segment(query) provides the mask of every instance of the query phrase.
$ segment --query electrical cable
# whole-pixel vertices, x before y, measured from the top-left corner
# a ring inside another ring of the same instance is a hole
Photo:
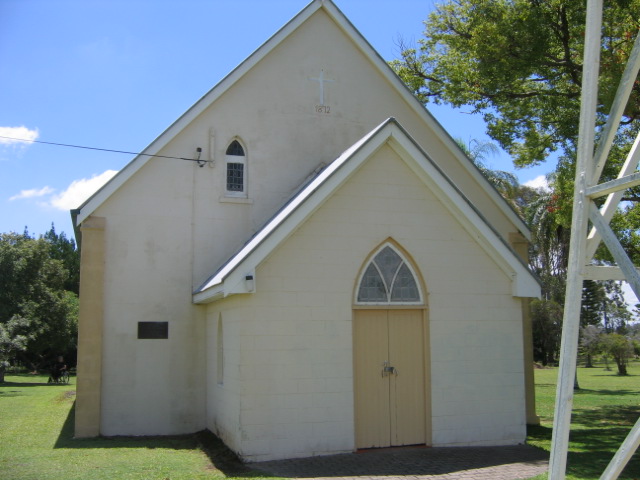
[[[34,140],[16,138],[0,135],[0,138],[24,142],[27,143],[36,143],[57,146],[90,150],[101,151],[112,153],[128,154],[130,155],[154,157],[180,160],[196,162],[199,164],[211,162],[209,160],[193,159],[188,158],[153,154],[137,153],[133,152],[110,149],[77,145]]]

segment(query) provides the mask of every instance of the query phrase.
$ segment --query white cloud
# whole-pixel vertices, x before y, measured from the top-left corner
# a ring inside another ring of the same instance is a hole
[[[23,190],[19,193],[9,198],[10,201],[39,197],[41,197],[52,193],[56,190],[48,186],[46,186],[40,189],[35,189]]]
[[[53,207],[62,210],[70,210],[78,207],[93,194],[115,175],[118,172],[114,170],[108,170],[100,174],[89,178],[74,180],[65,191],[52,197],[50,203]]]
[[[547,190],[549,189],[549,185],[547,181],[547,179],[545,175],[541,175],[537,177],[524,183],[524,186],[530,187],[530,188]]]
[[[0,126],[0,145],[30,144],[39,137],[39,132],[37,129],[31,130],[24,126],[16,127],[4,127]]]

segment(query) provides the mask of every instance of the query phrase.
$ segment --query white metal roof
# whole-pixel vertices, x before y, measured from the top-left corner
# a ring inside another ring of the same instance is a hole
[[[193,303],[207,303],[233,294],[250,292],[244,280],[247,275],[254,277],[257,266],[307,219],[364,163],[381,147],[386,144],[392,148],[443,202],[445,206],[512,280],[514,297],[538,297],[540,293],[540,284],[521,259],[464,195],[417,144],[394,118],[390,118],[362,138],[329,165],[301,190],[241,249],[200,287],[193,294]]]

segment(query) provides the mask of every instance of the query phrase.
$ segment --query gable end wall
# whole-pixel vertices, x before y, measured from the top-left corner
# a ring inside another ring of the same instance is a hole
[[[225,368],[240,375],[233,394],[238,400],[239,410],[233,410],[232,419],[217,402],[209,401],[210,426],[237,418],[241,427],[230,444],[245,460],[256,461],[353,451],[354,447],[352,340],[353,293],[358,272],[371,251],[387,238],[391,237],[410,253],[424,277],[428,293],[428,315],[431,333],[432,445],[488,445],[521,443],[525,435],[525,419],[522,345],[516,340],[522,338],[520,301],[511,296],[510,281],[412,173],[389,147],[383,147],[256,270],[256,294],[234,296],[207,306],[209,312],[221,312],[240,336],[234,340],[234,352],[225,353]],[[210,326],[208,332],[209,346],[214,342]],[[243,302],[242,312],[233,307]]]

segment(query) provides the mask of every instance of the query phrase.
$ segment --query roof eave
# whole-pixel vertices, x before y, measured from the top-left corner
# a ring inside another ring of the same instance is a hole
[[[261,60],[273,50],[315,12],[319,9],[325,7],[324,0],[313,0],[295,16],[237,66],[219,82],[197,101],[182,115],[155,139],[151,143],[108,182],[88,199],[77,209],[78,213],[76,220],[79,225],[90,215],[123,184],[155,155],[159,153],[173,138],[212,104]]]
[[[225,297],[224,290],[224,284],[223,283],[214,286],[206,290],[194,293],[192,297],[192,302],[195,304],[206,304],[214,302],[222,299]]]
[[[260,262],[272,249],[266,243],[278,244],[289,236],[290,231],[283,231],[279,228],[285,224],[299,224],[312,214],[327,197],[329,193],[339,187],[360,165],[352,163],[347,170],[340,178],[334,175],[343,168],[349,159],[356,155],[366,158],[384,143],[372,142],[377,133],[386,128],[391,124],[396,124],[395,119],[391,118],[386,120],[380,125],[353,145],[329,165],[312,181],[294,197],[241,249],[232,257],[194,293],[194,297],[200,293],[219,288],[218,285],[224,285],[230,276],[234,275],[238,270],[254,272]],[[315,201],[310,204],[306,201],[316,195]],[[224,296],[234,293],[247,293],[245,292],[227,292]]]
[[[277,46],[319,9],[323,9],[347,34],[357,46],[372,62],[395,88],[409,105],[437,132],[446,140],[448,147],[501,210],[527,239],[531,241],[531,234],[526,224],[461,150],[455,141],[435,118],[407,87],[386,62],[357,29],[331,0],[313,0],[295,16],[218,83],[160,135],[143,151],[143,155],[137,156],[103,187],[79,207],[76,222],[79,224],[85,219],[150,159],[169,143],[171,139],[197,117],[263,58]]]
[[[505,200],[490,182],[486,178],[474,163],[470,160],[457,143],[425,106],[418,99],[387,63],[359,31],[340,10],[333,2],[326,2],[325,9],[336,22],[354,41],[360,49],[373,63],[378,65],[381,72],[385,77],[396,89],[410,107],[445,140],[449,149],[458,159],[462,165],[510,220],[527,240],[531,241],[531,232],[520,216]]]
[[[450,199],[459,198],[460,202],[443,202],[444,206],[454,215],[467,231],[471,235],[476,239],[488,255],[500,266],[504,273],[512,277],[512,292],[514,296],[536,298],[540,296],[540,283],[521,258],[501,235],[495,230],[491,224],[464,194],[446,175],[441,169],[401,125],[395,122],[394,126],[401,135],[393,134],[393,142],[388,143],[408,164],[419,163],[418,159],[423,159],[425,164],[414,172],[426,183],[431,185],[433,191],[439,191]],[[433,181],[439,176],[446,181]]]
[[[540,295],[539,285],[534,276],[514,251],[464,195],[395,119],[390,118],[348,149],[267,223],[263,229],[206,282],[194,295],[194,303],[201,303],[211,296],[211,302],[235,293],[248,293],[241,290],[225,288],[224,284],[239,285],[238,272],[252,271],[279,245],[328,198],[330,194],[342,185],[365,160],[384,144],[395,145],[404,151],[405,158],[412,158],[411,162],[418,164],[422,160],[423,179],[429,178],[428,184],[451,199],[460,199],[456,202],[443,202],[460,220],[470,234],[477,239],[484,249],[513,281],[513,295],[520,297],[536,297]]]

